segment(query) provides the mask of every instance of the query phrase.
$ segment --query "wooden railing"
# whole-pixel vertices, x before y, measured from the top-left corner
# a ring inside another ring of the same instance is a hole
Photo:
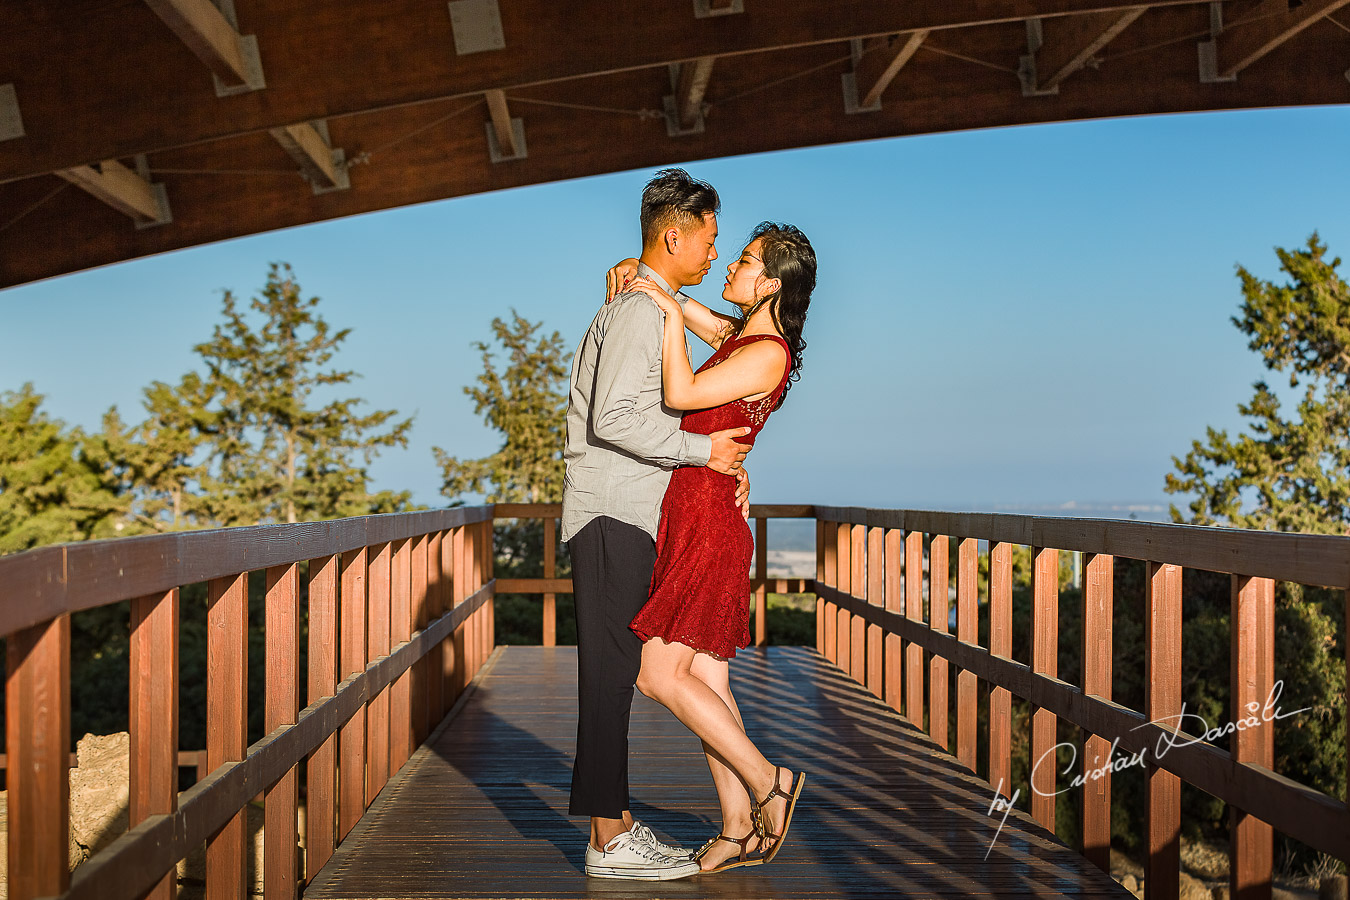
[[[1014,695],[1032,704],[1030,760],[1051,759],[1032,769],[1031,814],[1053,832],[1058,775],[1053,754],[1058,717],[1087,731],[1080,791],[1083,854],[1108,870],[1110,843],[1110,771],[1098,772],[1115,740],[1119,756],[1143,752],[1147,784],[1146,897],[1175,899],[1179,892],[1181,783],[1192,785],[1227,803],[1232,814],[1230,886],[1234,898],[1271,897],[1273,829],[1341,860],[1350,860],[1350,814],[1346,802],[1274,773],[1273,722],[1233,732],[1230,752],[1157,722],[1180,714],[1182,702],[1182,569],[1188,568],[1232,574],[1231,667],[1232,722],[1244,720],[1267,703],[1274,681],[1274,590],[1277,580],[1342,589],[1350,587],[1350,538],[1258,532],[1132,522],[895,510],[818,507],[817,649],[944,747],[951,749],[949,664],[957,667],[955,756],[976,770],[977,678],[990,684],[988,782],[1011,797],[1011,700]],[[1146,562],[1145,709],[1133,710],[1112,702],[1113,567],[1116,556]],[[1084,553],[1082,686],[1056,677],[1060,551]],[[1012,660],[1012,548],[1030,547],[1032,566],[1031,665]],[[979,555],[988,553],[989,647],[980,646],[977,635]],[[956,552],[956,635],[949,634],[949,553]]]
[[[497,504],[494,508],[495,519],[543,519],[543,578],[534,577],[497,580],[496,593],[543,594],[543,646],[556,646],[556,594],[572,594],[572,579],[556,577],[556,553],[558,521],[562,513],[561,504]],[[799,578],[769,578],[767,572],[767,522],[771,519],[813,519],[815,507],[807,505],[751,505],[750,518],[754,523],[756,553],[751,583],[755,607],[755,643],[762,646],[767,643],[767,593],[814,593],[814,580]]]
[[[205,843],[208,898],[245,895],[245,806],[263,793],[266,897],[296,897],[301,883],[321,868],[391,776],[445,716],[493,648],[491,506],[163,535],[42,548],[0,559],[0,634],[7,635],[6,721],[9,900],[49,896],[106,900],[173,896],[176,864]],[[130,599],[130,830],[69,874],[70,615]],[[180,587],[204,582],[208,585],[206,752],[208,775],[189,790],[178,792],[179,654]],[[265,737],[247,747],[248,574],[265,571]],[[308,706],[299,710],[302,595],[307,595]],[[303,860],[297,852],[298,768],[303,764],[306,778],[306,847]],[[307,591],[302,592],[300,563],[308,562]]]

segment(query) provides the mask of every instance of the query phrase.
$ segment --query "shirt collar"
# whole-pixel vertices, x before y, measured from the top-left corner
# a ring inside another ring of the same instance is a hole
[[[667,282],[656,272],[644,263],[639,261],[637,269],[638,276],[648,278],[654,282],[668,294],[674,298],[678,298],[683,295],[682,291],[673,290]]]

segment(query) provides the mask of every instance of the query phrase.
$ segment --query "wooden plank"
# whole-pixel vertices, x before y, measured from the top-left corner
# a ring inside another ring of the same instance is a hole
[[[1058,550],[1032,547],[1032,668],[1035,673],[1057,677],[1058,638]],[[1032,714],[1031,739],[1032,781],[1031,809],[1033,817],[1051,832],[1055,831],[1055,810],[1058,766],[1054,758],[1056,744],[1057,720],[1051,710],[1035,708]]]
[[[494,89],[485,92],[493,132],[504,155],[514,157],[519,154],[505,92],[499,89]]]
[[[339,570],[340,556],[334,555],[311,560],[309,566],[308,601],[308,696],[310,702],[333,696],[338,684],[339,658],[338,651],[339,639],[338,622],[340,577]],[[330,733],[307,761],[307,809],[306,878],[311,878],[330,858],[336,843],[337,815],[337,737]]]
[[[363,672],[370,661],[367,640],[367,548],[361,548],[341,555],[341,603],[339,623],[340,641],[339,676],[342,680]],[[338,842],[342,842],[366,810],[366,750],[367,728],[366,706],[362,705],[339,731],[338,802]]]
[[[950,603],[949,598],[949,545],[947,536],[935,535],[931,538],[929,553],[929,627],[940,633],[948,633]],[[930,657],[928,677],[929,683],[929,722],[928,733],[935,742],[945,750],[950,748],[949,736],[948,661],[935,655]]]
[[[913,622],[923,623],[923,588],[924,578],[923,563],[924,549],[923,545],[924,533],[917,531],[908,531],[905,536],[904,584],[906,617]],[[925,729],[924,698],[924,658],[922,645],[911,641],[905,648],[906,661],[905,666],[906,697],[904,714],[917,728]]]
[[[760,518],[755,520],[755,554],[754,567],[755,577],[752,582],[756,623],[755,628],[754,642],[756,646],[764,646],[768,644],[767,631],[767,563],[767,519]]]
[[[409,635],[424,628],[429,620],[428,578],[427,565],[429,537],[423,536],[413,540],[410,560],[411,570],[411,618]],[[422,659],[410,672],[410,741],[413,748],[422,743],[430,733],[430,723],[427,716],[426,660]]]
[[[958,543],[957,596],[957,636],[959,640],[978,646],[978,540],[963,537]],[[977,735],[977,678],[975,673],[958,668],[957,683],[957,759],[972,772],[976,771]]]
[[[1081,658],[1083,662],[1083,694],[1111,700],[1112,692],[1114,558],[1104,554],[1088,554],[1084,562]],[[1084,744],[1082,770],[1085,780],[1081,788],[1081,853],[1104,871],[1110,871],[1111,770],[1104,767],[1111,752],[1111,742],[1101,736],[1089,733]]]
[[[268,568],[266,572],[265,629],[266,653],[264,731],[269,733],[296,722],[299,710],[300,673],[300,585],[298,564]],[[265,792],[263,869],[265,894],[269,900],[296,897],[300,865],[297,837],[298,773],[293,767]]]
[[[867,570],[865,600],[869,605],[885,606],[885,578],[886,574],[884,529],[874,527],[867,530]],[[866,626],[866,687],[873,695],[884,700],[886,696],[884,650],[884,636],[881,627],[873,623]]]
[[[442,567],[444,563],[444,533],[438,531],[430,536],[427,551],[428,607],[429,620],[434,620],[443,614],[446,608],[445,598],[447,591]],[[437,644],[427,654],[425,676],[427,680],[426,703],[428,720],[433,730],[444,717],[447,708],[444,701],[443,656],[443,645]]]
[[[129,726],[129,825],[133,827],[154,815],[172,813],[177,809],[179,768],[182,754],[178,752],[179,724],[179,591],[175,589],[162,594],[133,599],[131,606]],[[149,900],[172,900],[176,895],[176,874],[170,871],[164,875],[147,896]]]
[[[243,760],[247,751],[247,650],[248,574],[210,580],[208,587],[207,686],[207,769],[213,773],[227,763]],[[245,892],[245,819],[241,803],[239,809],[206,845],[206,890],[209,900],[243,897]]]
[[[69,801],[67,759],[70,736],[70,620],[66,616],[11,634],[7,637],[6,746],[10,764],[6,772],[8,840],[8,898],[23,900],[60,893],[69,885]]]
[[[442,595],[443,608],[446,612],[453,610],[457,603],[456,570],[457,562],[454,533],[449,530],[443,534],[441,547]],[[455,674],[458,665],[453,633],[440,646],[442,665],[442,699],[441,714],[443,718],[456,701]]]
[[[1054,90],[1067,78],[1093,61],[1097,54],[1149,9],[1148,5],[1133,8],[1051,20],[1043,24],[1044,42],[1037,54],[1037,71],[1048,73],[1048,77],[1039,80],[1037,88],[1047,91]]]
[[[710,80],[716,57],[712,56],[706,56],[680,63],[675,93],[675,104],[681,127],[685,129],[693,128],[702,116],[704,100]]]
[[[369,659],[373,661],[388,655],[391,648],[391,585],[392,547],[388,542],[368,549],[367,616]],[[383,788],[390,774],[390,727],[388,690],[372,694],[367,707],[367,722],[366,807],[370,804]]]
[[[550,580],[555,578],[556,570],[557,520],[547,516],[544,520],[544,579]],[[557,617],[556,610],[556,592],[545,592],[543,603],[543,646],[556,646]]]
[[[1251,24],[1234,23],[1215,39],[1220,78],[1235,76],[1316,22],[1347,5],[1350,0],[1310,0],[1294,5],[1285,0],[1265,0],[1242,19]]]
[[[853,525],[850,529],[851,592],[855,598],[866,599],[866,525]],[[866,622],[862,617],[854,617],[850,622],[850,642],[851,658],[849,669],[854,680],[861,684],[865,684],[867,672],[866,659]]]
[[[903,579],[903,532],[898,529],[884,529],[885,610],[902,616],[904,608]],[[883,627],[885,635],[885,700],[898,714],[903,710],[904,663],[902,638],[896,633]]]
[[[147,4],[194,54],[223,82],[230,85],[245,84],[248,80],[248,68],[240,47],[240,35],[219,10],[207,0],[146,0]]]
[[[454,529],[452,548],[454,556],[454,589],[456,607],[469,596],[469,574],[468,553],[466,547],[468,541],[467,526]],[[457,699],[469,683],[469,662],[468,655],[469,647],[466,637],[466,629],[462,627],[456,631],[453,641],[454,677],[452,684],[452,696]]]
[[[816,583],[825,583],[826,526],[824,522],[816,520]],[[825,637],[828,608],[826,603],[818,597],[816,604],[816,651],[827,658],[827,643]]]
[[[269,129],[269,133],[296,163],[307,180],[319,187],[336,187],[340,179],[339,171],[333,160],[333,150],[312,123],[306,122]]]
[[[1180,715],[1181,710],[1182,627],[1181,612],[1182,571],[1179,566],[1149,561],[1146,595],[1146,628],[1145,714],[1152,723]],[[1148,857],[1145,865],[1148,900],[1177,900],[1180,892],[1180,780],[1177,775],[1151,763],[1147,768],[1147,835]]]
[[[913,57],[930,33],[928,29],[921,29],[913,32],[873,39],[867,46],[868,52],[856,65],[854,74],[856,80],[859,107],[867,108],[880,101],[883,94],[900,71]]]
[[[836,571],[837,585],[840,592],[850,596],[852,592],[851,525],[840,522],[835,527],[836,559]],[[852,660],[851,640],[852,634],[850,613],[846,607],[840,605],[836,613],[835,639],[836,637],[835,662],[846,674],[853,675],[851,671]]]
[[[1012,546],[1006,543],[992,543],[989,550],[990,630],[990,654],[995,657],[1011,659]],[[989,709],[989,780],[1000,794],[1011,798],[1013,789],[1011,774],[1011,693],[1006,687],[995,686],[990,690]]]
[[[115,160],[103,160],[96,168],[85,165],[57,171],[58,176],[88,193],[108,205],[139,222],[146,223],[158,220],[160,216],[159,204],[151,184],[135,172]]]
[[[1232,582],[1230,667],[1231,671],[1231,722],[1244,721],[1263,708],[1271,696],[1274,684],[1274,582],[1269,579],[1234,576]],[[1234,806],[1230,806],[1230,896],[1239,900],[1270,900],[1272,895],[1273,831],[1268,824]],[[1230,747],[1234,761],[1274,768],[1273,727],[1235,730]]]

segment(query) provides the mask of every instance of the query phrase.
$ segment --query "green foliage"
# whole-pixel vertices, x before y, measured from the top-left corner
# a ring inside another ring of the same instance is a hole
[[[1230,439],[1227,432],[1208,427],[1204,443],[1196,439],[1185,459],[1172,458],[1176,472],[1166,475],[1167,492],[1193,495],[1189,519],[1173,506],[1173,521],[1288,531],[1345,534],[1350,523],[1350,292],[1337,271],[1341,259],[1326,260],[1327,247],[1313,233],[1305,250],[1275,249],[1283,271],[1291,280],[1283,285],[1263,280],[1238,266],[1244,299],[1240,316],[1232,320],[1272,372],[1289,372],[1289,386],[1303,388],[1294,416],[1288,416],[1266,382],[1256,382],[1252,399],[1237,408],[1249,421],[1249,432]]]

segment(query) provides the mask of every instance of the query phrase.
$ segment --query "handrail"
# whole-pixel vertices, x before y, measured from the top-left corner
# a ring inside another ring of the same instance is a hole
[[[316,874],[386,783],[453,705],[493,648],[492,506],[484,506],[301,523],[189,532],[48,547],[0,559],[0,630],[8,639],[6,752],[12,900],[49,896],[106,900],[171,896],[176,863],[205,842],[208,894],[236,895],[244,888],[244,809],[261,791],[265,796],[266,897],[296,897],[298,883]],[[70,741],[70,615],[130,599],[130,829],[69,875],[67,755]],[[202,581],[208,583],[207,775],[188,791],[178,792],[179,589]],[[248,573],[266,572],[266,737],[246,748]],[[300,563],[308,561],[308,707],[298,708],[301,605]],[[298,767],[304,761],[307,775],[307,859],[296,858]]]

